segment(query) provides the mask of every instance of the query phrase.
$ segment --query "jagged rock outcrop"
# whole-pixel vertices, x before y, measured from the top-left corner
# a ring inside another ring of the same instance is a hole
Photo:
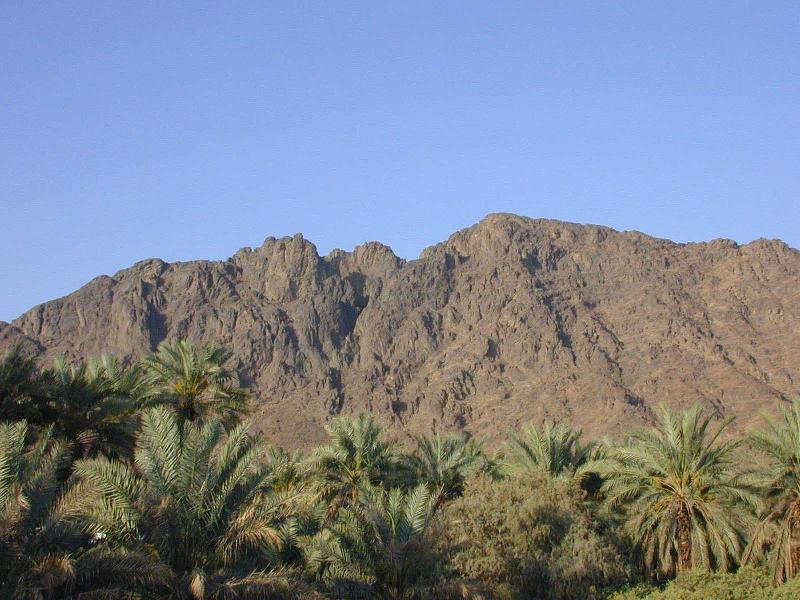
[[[425,250],[417,261],[401,261],[388,247],[374,242],[323,257],[301,236],[267,240],[259,249],[242,249],[228,260],[168,264],[159,260],[143,261],[110,277],[98,277],[71,295],[39,306],[0,329],[0,346],[22,338],[43,353],[45,362],[57,355],[86,356],[108,352],[127,358],[138,358],[164,340],[218,341],[233,349],[241,378],[258,396],[258,424],[280,444],[305,446],[321,440],[323,423],[333,415],[370,410],[402,432],[460,428],[497,440],[526,421],[565,417],[584,427],[589,436],[617,432],[650,419],[652,408],[660,402],[682,407],[700,401],[721,415],[737,415],[742,426],[754,421],[759,409],[800,394],[800,253],[779,241],[760,240],[741,246],[729,240],[680,245],[637,233],[497,213]]]

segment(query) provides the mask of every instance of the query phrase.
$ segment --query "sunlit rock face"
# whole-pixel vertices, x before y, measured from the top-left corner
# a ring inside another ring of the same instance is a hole
[[[524,422],[567,417],[592,436],[625,431],[648,420],[659,402],[682,408],[699,401],[720,416],[736,415],[740,429],[757,420],[759,410],[800,394],[800,253],[779,241],[761,240],[741,246],[726,239],[686,245],[609,228],[494,214],[407,262],[395,256],[390,248],[375,242],[320,258],[314,245],[300,236],[267,239],[259,249],[242,249],[228,260],[168,264],[159,260],[145,260],[112,276],[98,277],[71,295],[34,308],[10,324],[0,324],[0,347],[22,342],[48,362],[56,356],[85,357],[107,352],[129,359],[139,358],[165,340],[215,341],[232,348],[242,382],[251,387],[257,402],[256,424],[276,442],[291,447],[312,445],[322,439],[324,423],[333,416],[371,410],[400,436],[431,430],[464,430],[496,442]]]

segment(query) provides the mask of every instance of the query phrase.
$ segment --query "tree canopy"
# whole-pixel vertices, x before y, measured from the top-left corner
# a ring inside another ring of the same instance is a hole
[[[481,440],[467,435],[424,434],[397,441],[371,414],[333,417],[326,425],[328,442],[305,453],[274,446],[248,422],[250,397],[228,364],[231,353],[214,345],[196,346],[178,341],[131,365],[113,359],[57,361],[47,369],[16,347],[0,363],[0,600],[97,598],[258,599],[368,598],[385,599],[549,599],[794,598],[800,576],[800,402],[787,405],[746,436],[735,435],[727,421],[697,407],[682,411],[659,408],[654,425],[610,441],[583,442],[581,431],[564,422],[529,423],[490,459]]]

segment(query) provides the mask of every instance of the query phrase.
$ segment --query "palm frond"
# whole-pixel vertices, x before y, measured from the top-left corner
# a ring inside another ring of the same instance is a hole
[[[606,506],[622,512],[626,530],[640,549],[643,562],[648,570],[656,568],[664,574],[695,567],[729,569],[739,560],[746,536],[759,503],[758,490],[740,471],[736,453],[738,443],[722,441],[720,436],[731,422],[726,420],[712,430],[711,419],[698,406],[678,414],[661,407],[657,413],[658,423],[655,428],[633,432],[622,445],[607,447],[598,459],[588,462],[580,473],[591,470],[605,478],[602,489]]]

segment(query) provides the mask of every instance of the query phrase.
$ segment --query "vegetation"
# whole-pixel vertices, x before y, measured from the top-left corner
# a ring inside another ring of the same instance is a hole
[[[434,515],[434,503],[430,492],[423,483],[405,493],[399,487],[388,491],[380,487],[364,484],[356,502],[341,509],[335,518],[307,546],[307,560],[311,569],[337,597],[358,595],[397,598],[411,597],[425,591],[436,583],[429,568],[432,563],[430,530]]]
[[[36,376],[36,362],[35,358],[26,354],[21,345],[17,345],[0,360],[0,414],[4,420],[14,420],[36,418],[35,403],[34,399],[41,395],[41,388],[42,378]]]
[[[379,485],[398,478],[398,474],[401,467],[401,458],[397,451],[398,445],[385,439],[385,429],[376,422],[371,415],[361,414],[356,418],[335,420],[326,427],[331,440],[327,445],[317,448],[311,456],[312,475],[316,489],[320,496],[331,508],[331,512],[335,512],[340,506],[357,501],[361,491],[365,485]]]
[[[368,414],[333,419],[328,425],[329,442],[305,454],[271,446],[245,422],[249,394],[238,386],[228,350],[177,342],[127,367],[107,357],[94,361],[58,362],[44,370],[18,346],[0,362],[0,599],[132,598],[223,599],[289,598],[466,599],[593,599],[794,598],[800,595],[800,408],[797,402],[744,439],[732,437],[727,425],[696,408],[676,414],[662,407],[655,426],[614,441],[586,444],[568,423],[530,424],[509,441],[499,459],[488,458],[479,440],[455,436],[419,436],[409,448],[388,438],[385,429]]]
[[[416,481],[425,485],[432,496],[434,505],[461,496],[466,477],[481,468],[483,453],[480,444],[474,440],[456,436],[442,437],[438,432],[431,438],[421,436],[416,438],[418,449],[417,453],[408,456],[407,461],[413,477]]]
[[[752,535],[744,556],[745,563],[758,558],[771,549],[771,564],[776,584],[796,576],[800,567],[800,404],[796,403],[789,410],[782,406],[780,422],[766,417],[767,431],[754,431],[749,442],[767,458],[759,464],[760,481],[766,502],[765,510],[760,514],[760,522]]]
[[[439,542],[439,551],[443,555],[444,568],[450,577],[481,582],[492,598],[601,598],[602,589],[623,584],[633,578],[634,568],[627,563],[621,540],[617,540],[606,522],[594,512],[585,500],[585,493],[573,482],[540,474],[532,477],[496,481],[484,476],[471,480],[463,496],[445,506],[440,514],[445,524]]]
[[[282,560],[295,541],[292,517],[298,510],[299,492],[274,493],[268,484],[268,473],[261,462],[259,442],[248,434],[246,426],[240,424],[226,435],[220,422],[212,420],[202,425],[182,421],[174,411],[162,406],[149,409],[143,413],[132,465],[103,458],[75,462],[74,471],[78,481],[85,482],[94,500],[86,514],[87,530],[121,549],[143,546],[149,549],[156,570],[164,574],[156,586],[177,597],[234,595],[244,590],[252,594],[267,595],[287,586]]]
[[[711,419],[696,407],[676,416],[663,406],[659,411],[657,427],[634,432],[624,444],[609,448],[605,459],[596,462],[594,466],[604,480],[602,490],[607,508],[618,511],[626,531],[639,550],[647,571],[655,576],[671,576],[678,572],[696,568],[729,570],[735,565],[744,547],[752,507],[758,507],[759,496],[737,468],[736,450],[741,440],[718,441],[729,421],[724,421],[715,431],[710,431]]]
[[[95,546],[85,533],[81,516],[88,491],[85,484],[73,478],[66,482],[62,481],[61,474],[71,457],[71,447],[64,442],[52,439],[52,429],[43,430],[36,442],[25,449],[30,430],[25,420],[12,423],[0,424],[0,557],[0,598],[78,598],[84,593],[92,593],[99,597],[117,597],[131,587],[142,585],[157,575],[147,558],[136,552],[112,553],[104,546]]]
[[[214,345],[207,345],[199,349],[185,341],[179,341],[174,345],[162,343],[154,354],[144,359],[143,365],[149,390],[148,395],[151,403],[165,403],[172,406],[180,418],[191,422],[208,420],[214,418],[219,419],[228,426],[235,424],[246,412],[248,396],[246,391],[232,384],[235,374],[224,366],[232,357],[230,350]]]
[[[509,445],[508,470],[513,474],[521,475],[543,473],[553,476],[574,476],[580,467],[584,465],[590,457],[594,444],[581,445],[581,431],[574,429],[565,423],[548,421],[541,426],[530,424],[524,426],[520,436],[512,436]]]
[[[623,591],[613,592],[608,596],[609,600],[792,600],[796,600],[800,595],[800,579],[795,579],[779,587],[771,586],[771,575],[767,568],[746,566],[733,573],[698,569],[683,572],[661,589],[647,584],[639,584]]]
[[[75,442],[83,458],[100,454],[111,457],[125,457],[130,455],[136,421],[134,417],[137,407],[136,389],[139,376],[138,370],[122,370],[118,364],[107,356],[98,361],[90,361],[68,366],[64,360],[59,360],[43,375],[45,399],[39,406],[42,417],[52,425],[57,436]]]

